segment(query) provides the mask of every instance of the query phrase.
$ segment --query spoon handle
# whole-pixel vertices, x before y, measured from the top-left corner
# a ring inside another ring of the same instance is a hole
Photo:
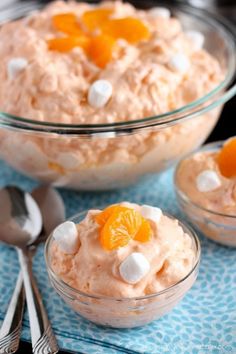
[[[20,272],[18,276],[17,282],[11,299],[3,322],[0,331],[0,354],[7,353],[14,353],[18,350],[19,346],[22,325],[22,321],[24,309],[25,299],[25,294],[23,284],[22,273]]]
[[[57,353],[59,349],[44,307],[41,296],[38,289],[37,285],[32,272],[32,266],[29,255],[28,250],[18,249],[19,262],[20,262],[23,278],[25,288],[26,298],[29,316],[31,334],[32,344],[32,350],[33,354],[53,354]]]

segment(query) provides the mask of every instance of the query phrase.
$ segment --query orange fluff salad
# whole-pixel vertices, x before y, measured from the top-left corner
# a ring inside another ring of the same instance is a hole
[[[197,101],[216,88],[225,76],[225,69],[216,58],[205,49],[205,34],[195,30],[185,28],[177,17],[173,16],[167,8],[156,7],[149,10],[138,10],[130,4],[119,1],[102,2],[96,5],[80,2],[54,1],[44,8],[16,21],[5,23],[0,28],[0,103],[1,111],[26,119],[25,125],[31,119],[46,130],[42,135],[29,131],[0,129],[0,157],[22,172],[45,183],[83,190],[109,189],[126,186],[138,180],[141,176],[158,172],[166,168],[179,158],[201,144],[212,129],[219,116],[220,108],[183,121],[151,129],[135,130],[131,136],[129,129],[117,135],[113,128],[106,132],[92,133],[85,136],[69,134],[62,134],[59,126],[55,134],[47,134],[47,124],[59,124],[70,125],[72,130],[77,125],[95,125],[125,123],[170,112]]]
[[[77,225],[69,221],[57,227],[53,233],[53,241],[50,251],[51,266],[56,275],[73,288],[88,294],[115,297],[128,298],[153,294],[172,286],[188,275],[196,262],[195,252],[191,238],[182,228],[178,221],[163,214],[160,209],[146,205],[139,205],[125,202],[120,204],[113,205],[103,210],[90,210],[84,220]]]
[[[208,237],[220,243],[230,246],[236,246],[236,136],[222,143],[215,143],[207,145],[198,151],[181,161],[177,168],[175,181],[177,194],[180,204],[193,223]]]

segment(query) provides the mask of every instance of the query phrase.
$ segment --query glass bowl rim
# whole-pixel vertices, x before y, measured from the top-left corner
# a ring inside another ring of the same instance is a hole
[[[192,156],[200,152],[206,151],[217,151],[226,142],[223,140],[219,141],[216,141],[212,143],[206,144],[195,150],[187,155],[182,159],[179,161],[175,169],[174,178],[174,184],[176,193],[179,198],[186,204],[188,204],[199,210],[206,212],[213,215],[222,217],[229,218],[229,220],[236,220],[236,215],[228,214],[220,212],[215,211],[211,209],[206,208],[197,203],[193,202],[189,196],[180,189],[177,183],[177,176],[181,163]]]
[[[53,239],[52,232],[49,236],[46,241],[44,249],[44,256],[46,264],[47,271],[50,277],[65,289],[65,294],[67,290],[74,295],[79,295],[87,298],[99,300],[104,300],[124,302],[137,301],[145,300],[154,298],[167,293],[172,290],[176,288],[187,280],[194,272],[198,267],[200,263],[201,255],[201,247],[199,239],[194,229],[185,222],[176,217],[171,215],[167,212],[164,212],[163,214],[173,219],[178,220],[180,226],[184,228],[191,239],[194,243],[195,249],[195,260],[193,265],[191,269],[186,276],[181,279],[176,283],[156,293],[141,296],[133,297],[114,297],[102,295],[95,295],[89,294],[72,287],[65,282],[55,273],[50,265],[49,256],[49,250]],[[85,210],[76,214],[67,220],[72,221],[76,218],[82,217],[87,214],[88,210]]]
[[[57,122],[53,122],[45,121],[43,122],[17,116],[4,112],[0,112],[0,125],[5,126],[9,128],[43,132],[53,132],[58,133],[71,134],[83,134],[87,135],[91,134],[90,129],[96,133],[104,133],[114,131],[134,129],[150,126],[161,125],[167,123],[172,123],[183,119],[190,118],[195,115],[211,109],[220,104],[224,103],[236,94],[236,82],[228,91],[224,91],[232,82],[236,72],[235,43],[233,26],[225,19],[218,15],[214,16],[202,10],[192,8],[191,6],[178,4],[179,5],[168,5],[169,7],[192,17],[201,22],[218,29],[224,39],[227,44],[227,48],[229,52],[230,62],[227,66],[227,72],[224,78],[214,89],[198,99],[186,105],[174,110],[162,114],[129,121],[123,121],[111,123],[93,124],[65,124]],[[41,7],[43,6],[34,1],[30,1],[29,6],[34,6]],[[25,4],[24,9],[27,9],[27,4]]]

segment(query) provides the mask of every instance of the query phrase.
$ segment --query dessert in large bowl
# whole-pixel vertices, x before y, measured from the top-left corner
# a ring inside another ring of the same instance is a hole
[[[158,208],[149,206],[124,202],[106,208],[102,210],[92,210],[78,215],[71,220],[59,225],[48,239],[45,249],[45,255],[49,277],[52,285],[65,302],[76,312],[95,323],[108,326],[124,328],[140,326],[159,318],[171,310],[184,296],[194,283],[197,277],[200,259],[200,245],[196,234],[189,228],[174,218],[164,213]]]
[[[222,106],[235,92],[235,86],[230,87],[235,71],[235,52],[234,39],[226,25],[195,10],[180,7],[167,9],[162,7],[140,10],[128,3],[116,2],[102,2],[96,6],[82,2],[70,2],[56,1],[42,9],[34,3],[17,8],[16,15],[23,17],[13,21],[3,23],[0,32],[0,107],[2,112],[0,116],[0,156],[18,170],[45,183],[82,190],[110,189],[129,185],[143,176],[162,171],[185,154],[202,144],[217,122]],[[9,14],[2,12],[1,20],[9,19]]]

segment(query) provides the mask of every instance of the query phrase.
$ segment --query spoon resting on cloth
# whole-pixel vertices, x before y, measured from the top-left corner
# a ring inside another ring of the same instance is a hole
[[[46,186],[40,186],[33,191],[32,194],[40,207],[43,221],[43,228],[38,238],[31,236],[29,241],[29,235],[21,230],[21,238],[14,240],[14,232],[11,228],[10,237],[1,231],[1,227],[6,223],[2,222],[8,218],[8,224],[14,224],[14,221],[9,220],[9,212],[11,208],[6,190],[0,191],[1,200],[0,205],[0,212],[3,206],[6,213],[0,218],[0,238],[7,243],[16,244],[19,248],[27,242],[31,251],[27,253],[29,257],[33,254],[32,249],[35,250],[37,245],[41,242],[45,241],[50,232],[59,224],[65,220],[65,210],[63,202],[58,192],[51,188]],[[22,274],[20,271],[14,292],[12,297],[4,320],[0,332],[0,353],[13,353],[17,351],[19,344],[24,306],[25,299],[22,281]],[[47,347],[40,346],[33,348],[34,353],[55,353],[58,349],[56,346],[54,340],[54,345],[48,345],[51,343],[47,343]],[[31,275],[32,286],[36,296],[35,300],[40,310],[43,304],[37,301],[40,297],[39,293],[36,286],[34,278]],[[48,323],[47,316],[40,319],[47,324]],[[29,263],[31,257],[27,259]],[[45,313],[45,309],[40,313]],[[33,343],[33,336],[32,338],[32,345]]]

